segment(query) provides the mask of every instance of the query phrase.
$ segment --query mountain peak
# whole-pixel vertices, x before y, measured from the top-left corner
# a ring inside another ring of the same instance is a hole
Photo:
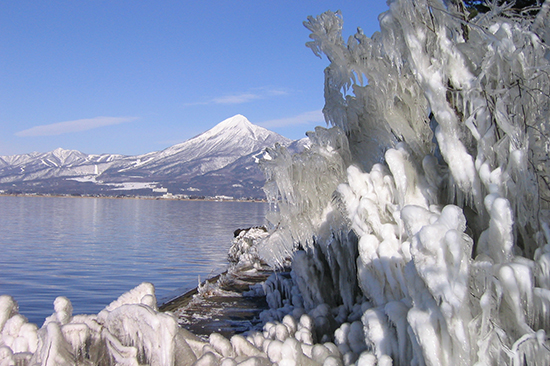
[[[61,148],[58,148],[50,152],[51,155],[62,160],[66,159],[71,156],[76,156],[80,157],[85,155],[83,153],[77,150],[69,150]]]
[[[72,151],[64,149],[60,147],[59,147],[52,151],[51,152],[51,153],[57,156],[61,155],[62,154],[69,153]]]
[[[59,147],[54,150],[51,151],[51,153],[59,155],[62,154],[80,153],[82,153],[81,152],[77,150],[67,149],[66,149]]]
[[[285,145],[290,144],[290,140],[274,132],[253,124],[244,115],[238,114],[222,121],[209,130],[184,142],[160,151],[137,156],[127,156],[106,154],[98,155],[89,155],[78,151],[59,148],[47,153],[37,153],[4,157],[0,157],[0,190],[11,191],[59,193],[76,192],[90,194],[117,195],[123,190],[127,189],[135,192],[150,193],[151,187],[163,187],[175,194],[195,192],[200,189],[200,194],[205,196],[226,195],[242,197],[262,196],[263,175],[255,163],[255,159],[265,148],[279,143]]]
[[[246,117],[240,114],[234,116],[224,120],[205,132],[185,142],[181,145],[214,139],[219,141],[224,140],[229,144],[230,140],[233,144],[237,141],[241,140],[256,141],[263,141],[271,136],[277,135],[277,139],[281,139],[284,144],[287,139],[262,127],[252,124]]]
[[[227,127],[234,126],[248,126],[253,124],[244,116],[240,114],[238,114],[234,116],[226,119],[218,124],[218,125],[222,125]]]
[[[223,130],[236,130],[234,129],[243,130],[250,130],[259,127],[253,125],[246,117],[240,114],[234,116],[226,119],[219,123],[210,130],[206,131],[209,135],[216,135],[220,134]]]

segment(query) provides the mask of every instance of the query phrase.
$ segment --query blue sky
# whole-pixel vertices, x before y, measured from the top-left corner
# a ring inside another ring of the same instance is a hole
[[[243,114],[253,123],[264,126],[289,138],[298,139],[317,125],[325,125],[320,112],[323,106],[323,70],[328,64],[327,58],[319,59],[304,45],[309,39],[309,32],[302,24],[309,15],[315,16],[327,10],[342,10],[345,39],[361,27],[368,36],[379,29],[377,16],[388,8],[385,1],[296,1],[179,1],[111,0],[33,1],[0,1],[0,155],[8,155],[50,151],[56,148],[75,149],[89,154],[114,153],[133,155],[160,150],[193,137],[234,114]]]

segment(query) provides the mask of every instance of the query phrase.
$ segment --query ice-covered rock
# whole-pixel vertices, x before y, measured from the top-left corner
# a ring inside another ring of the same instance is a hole
[[[237,266],[242,267],[246,266],[261,267],[261,261],[258,252],[258,247],[262,240],[266,238],[268,235],[266,228],[262,227],[253,227],[246,229],[240,229],[236,230],[234,239],[228,253],[228,258],[229,262]]]
[[[203,356],[202,348],[205,343],[179,326],[175,317],[170,314],[157,312],[154,288],[150,283],[143,283],[119,298],[97,315],[72,315],[72,305],[67,297],[58,297],[54,302],[55,313],[45,321],[43,326],[40,330],[33,324],[29,324],[23,316],[17,313],[17,304],[8,296],[1,296],[0,301],[0,319],[6,319],[0,331],[0,364],[13,365],[142,365],[190,365],[198,358]]]

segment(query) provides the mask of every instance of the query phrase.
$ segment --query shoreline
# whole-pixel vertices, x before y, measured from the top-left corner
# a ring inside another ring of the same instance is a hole
[[[57,198],[87,198],[110,199],[129,199],[152,200],[175,201],[197,201],[220,202],[237,202],[268,203],[267,199],[261,199],[257,198],[253,199],[229,199],[210,197],[212,198],[187,198],[155,196],[138,196],[122,195],[118,196],[98,195],[72,194],[51,194],[29,193],[0,193],[0,197],[34,197]]]

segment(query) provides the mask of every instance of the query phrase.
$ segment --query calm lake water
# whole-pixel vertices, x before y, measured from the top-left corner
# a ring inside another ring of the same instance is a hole
[[[57,296],[66,296],[71,300],[75,314],[95,314],[122,294],[143,282],[154,283],[159,301],[196,286],[199,276],[204,279],[222,271],[227,264],[226,258],[235,229],[263,225],[268,204],[249,202],[227,202],[115,199],[30,197],[0,197],[0,294],[10,294],[18,302],[20,313],[40,327],[45,318],[53,313],[53,302]]]

